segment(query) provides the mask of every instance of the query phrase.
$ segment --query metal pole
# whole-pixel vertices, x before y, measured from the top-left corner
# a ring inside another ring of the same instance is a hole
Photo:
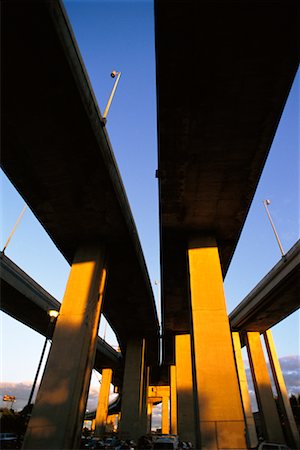
[[[44,356],[49,338],[51,327],[54,326],[54,323],[58,316],[58,311],[54,310],[50,310],[49,309],[48,314],[50,316],[50,320],[47,327],[45,340],[40,358],[38,366],[33,383],[29,397],[27,405],[28,406],[30,405],[35,389],[37,381],[41,367]]]
[[[278,244],[281,252],[282,256],[285,256],[285,254],[282,246],[278,235],[274,224],[270,213],[268,207],[269,204],[271,203],[270,200],[264,200],[263,203],[265,207],[268,217],[272,227],[274,233]]]
[[[121,74],[121,72],[119,72],[114,71],[111,75],[113,78],[117,73],[117,77],[116,79],[112,90],[108,101],[104,112],[102,117],[105,119],[106,119],[111,103],[119,81]]]
[[[43,346],[43,347],[37,370],[35,376],[31,390],[28,401],[27,405],[28,407],[31,403],[32,398],[34,393],[37,381],[42,363],[44,356],[46,348],[48,341],[48,337],[47,335]]]
[[[25,205],[14,226],[11,233],[10,234],[4,247],[2,251],[4,253],[14,233],[17,227],[17,226],[21,219],[27,207],[27,205]]]

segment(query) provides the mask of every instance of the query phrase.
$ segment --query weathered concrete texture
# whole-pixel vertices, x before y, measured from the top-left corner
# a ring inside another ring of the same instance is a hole
[[[210,450],[219,448],[236,449],[248,448],[245,441],[245,424],[239,387],[228,317],[226,311],[222,274],[220,264],[218,250],[215,239],[207,237],[200,237],[189,241],[188,253],[190,280],[190,287],[193,349],[192,356],[194,360],[195,374],[194,382],[196,382],[199,421],[197,426],[200,430],[201,448]]]
[[[175,338],[175,357],[176,377],[177,399],[177,430],[181,440],[191,442],[195,447],[196,443],[196,436],[195,429],[196,425],[194,409],[194,396],[193,385],[191,344],[190,335],[177,335]]]
[[[272,372],[275,385],[276,386],[280,410],[284,418],[285,429],[289,447],[300,449],[300,440],[299,433],[291,407],[284,379],[282,373],[275,346],[271,330],[267,330],[264,334],[264,338]]]
[[[23,449],[42,449],[47,450],[68,449],[77,448],[80,439],[91,374],[94,363],[97,336],[106,274],[104,259],[104,248],[100,245],[96,243],[79,248],[74,259],[59,315],[57,321],[50,353],[25,437]]]
[[[246,426],[246,434],[247,444],[249,448],[256,448],[258,444],[258,440],[256,430],[254,419],[252,412],[247,378],[242,356],[241,347],[240,337],[238,332],[233,332],[232,335],[235,354],[235,358],[238,374],[240,388],[242,399],[244,413]]]
[[[261,419],[263,426],[264,437],[267,441],[277,443],[285,443],[285,441],[278,413],[273,395],[270,378],[264,355],[259,332],[248,332],[246,336],[246,342],[250,366]]]
[[[102,377],[96,414],[95,429],[95,435],[103,438],[104,436],[106,423],[107,419],[109,402],[110,388],[112,377],[112,369],[102,369]]]
[[[136,441],[142,433],[141,426],[142,421],[143,401],[144,380],[145,372],[145,340],[141,338],[132,338],[128,341],[126,351],[124,377],[122,392],[121,421],[120,424],[120,437],[123,439],[132,439]]]

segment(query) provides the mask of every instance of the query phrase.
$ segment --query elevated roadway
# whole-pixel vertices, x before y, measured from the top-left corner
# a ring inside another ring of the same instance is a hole
[[[61,1],[16,1],[12,0],[2,5],[2,94],[1,108],[2,142],[1,166],[10,180],[29,206],[59,250],[71,265],[78,245],[88,242],[101,242],[106,244],[109,264],[103,312],[117,336],[123,352],[129,335],[145,336],[149,341],[148,356],[151,360],[157,360],[158,344],[158,319],[152,290],[136,228],[107,133],[72,31]]]
[[[271,3],[267,0],[251,1],[246,0],[223,2],[181,0],[175,1],[155,0],[156,63],[157,73],[158,154],[158,167],[159,191],[163,325],[165,336],[188,332],[190,328],[188,279],[187,274],[187,241],[196,234],[211,234],[216,236],[224,277],[229,266],[244,224],[299,63],[299,2],[292,0],[279,0]]]
[[[45,336],[52,337],[53,330],[49,325],[50,319],[47,313],[50,308],[59,311],[61,303],[52,296],[30,277],[5,255],[1,251],[0,256],[1,298],[1,310],[20,322]],[[109,368],[113,369],[113,380],[114,384],[121,385],[123,376],[123,359],[121,354],[115,350],[102,339],[98,336],[94,369],[100,372],[105,368]]]
[[[255,331],[264,332],[284,319],[297,310],[300,305],[300,242],[299,239],[290,250],[257,285],[233,311],[229,314],[230,323],[232,331]]]

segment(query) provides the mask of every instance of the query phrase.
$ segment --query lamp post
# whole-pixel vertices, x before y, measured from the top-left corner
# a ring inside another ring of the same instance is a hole
[[[48,314],[50,316],[50,320],[46,331],[46,336],[42,351],[37,369],[33,383],[29,397],[27,404],[28,408],[31,403],[34,392],[41,367],[44,356],[49,338],[48,335],[50,331],[50,330],[59,314],[60,313],[56,310],[50,310],[49,309]]]
[[[110,106],[116,90],[121,74],[121,72],[119,71],[114,71],[111,73],[111,77],[114,78],[116,77],[116,79],[113,87],[108,101],[104,112],[102,118],[104,122],[105,123],[106,123],[106,119]]]
[[[278,244],[283,258],[285,255],[284,251],[282,246],[278,235],[274,224],[270,213],[268,207],[271,203],[271,201],[267,199],[263,201],[263,203],[265,208],[271,225],[276,238]]]

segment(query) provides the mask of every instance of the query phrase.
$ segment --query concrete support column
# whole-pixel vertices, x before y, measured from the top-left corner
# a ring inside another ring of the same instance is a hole
[[[192,347],[197,395],[198,405],[198,430],[200,430],[200,442],[197,442],[197,448],[213,450],[218,449],[247,449],[245,437],[245,424],[235,362],[229,322],[226,309],[222,275],[217,245],[215,239],[211,237],[203,236],[189,241],[188,255],[190,276],[190,285],[193,343]]]
[[[186,334],[187,335],[177,335],[175,338],[175,357],[176,377],[177,399],[177,432],[181,439],[192,443],[194,447],[196,446],[195,423],[193,385],[192,367],[191,354],[191,344],[190,335]]]
[[[152,423],[152,418],[153,404],[152,402],[148,402],[147,409],[147,434],[151,433]]]
[[[171,433],[173,434],[177,434],[177,398],[176,377],[176,366],[171,364],[170,369],[170,409],[171,429]]]
[[[110,386],[112,378],[112,369],[107,368],[102,370],[102,378],[97,407],[96,416],[95,435],[99,437],[103,437],[105,432],[105,428],[107,420],[109,401],[110,390]]]
[[[170,432],[170,428],[169,409],[169,396],[165,395],[163,395],[162,398],[162,434],[169,434]]]
[[[141,422],[140,435],[143,435],[147,433],[148,421],[148,408],[147,410],[148,404],[148,391],[149,387],[150,371],[150,367],[146,367],[146,364],[144,367],[143,381],[144,380],[143,384],[142,401]]]
[[[245,419],[246,425],[246,433],[247,443],[249,448],[256,448],[258,444],[258,441],[255,424],[252,412],[249,391],[245,368],[243,362],[241,348],[240,337],[238,332],[233,332],[232,335],[234,347],[235,355],[241,393],[243,405]]]
[[[96,243],[92,245],[86,245],[79,247],[75,255],[59,315],[57,321],[50,353],[28,427],[23,446],[24,449],[43,449],[50,450],[79,448],[81,433],[89,387],[91,374],[94,362],[98,329],[106,274],[104,262],[104,248]]]
[[[142,338],[131,338],[127,343],[125,361],[124,378],[122,394],[121,423],[119,427],[121,439],[133,439],[136,443],[141,434],[141,426],[143,402],[144,380],[144,376],[145,370],[144,366],[145,346],[145,340]]]
[[[250,366],[259,409],[264,433],[264,439],[273,443],[285,443],[281,425],[272,390],[270,377],[264,355],[259,332],[248,332],[246,335],[246,342]]]
[[[271,330],[269,328],[264,334],[264,338],[272,372],[274,381],[277,391],[279,406],[284,418],[285,428],[286,434],[288,441],[288,445],[292,448],[300,448],[300,444],[299,433],[296,425],[294,416],[291,407],[285,383],[282,373],[277,354]]]

